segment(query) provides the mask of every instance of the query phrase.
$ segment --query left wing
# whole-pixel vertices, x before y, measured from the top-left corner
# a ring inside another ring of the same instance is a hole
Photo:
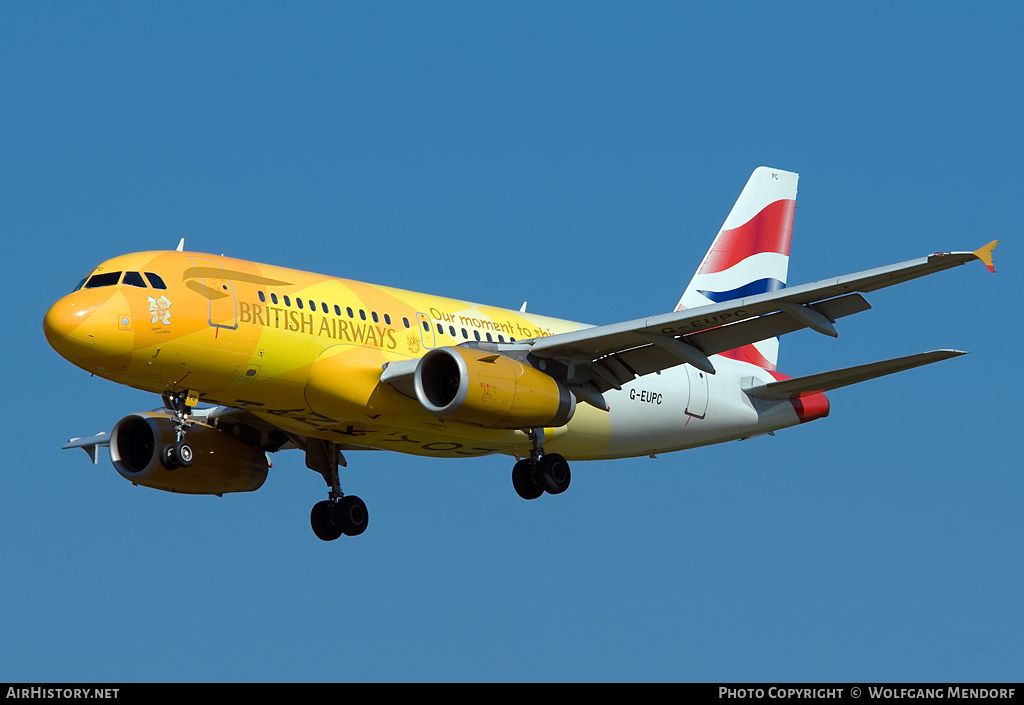
[[[713,375],[715,369],[708,356],[806,327],[831,336],[837,335],[834,325],[835,319],[871,308],[861,294],[952,268],[979,258],[993,272],[992,250],[999,241],[994,241],[976,251],[941,253],[844,276],[688,310],[517,342],[515,348],[527,347],[542,369],[570,385],[583,400],[602,406],[601,392],[620,386],[639,376],[686,362]]]
[[[215,426],[219,429],[236,437],[246,444],[268,452],[297,448],[306,449],[308,437],[283,431],[272,423],[261,419],[249,411],[228,407],[218,406],[195,410],[189,415],[189,420]],[[111,435],[107,432],[101,432],[93,436],[71,439],[62,446],[63,450],[78,448],[83,449],[95,465],[99,463],[99,448],[110,446]],[[352,444],[335,444],[339,451],[370,450],[376,449]],[[152,410],[157,413],[171,413],[169,409],[162,408]]]

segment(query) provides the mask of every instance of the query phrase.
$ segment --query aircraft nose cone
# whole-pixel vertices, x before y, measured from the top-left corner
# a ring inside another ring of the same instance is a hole
[[[66,337],[69,332],[73,329],[73,323],[67,315],[67,307],[58,302],[49,308],[43,319],[43,331],[49,343],[53,346],[56,341]]]
[[[44,334],[51,346],[63,355],[72,347],[77,347],[84,343],[91,345],[93,337],[90,333],[94,323],[91,319],[89,309],[66,297],[53,305],[44,316],[43,323]]]

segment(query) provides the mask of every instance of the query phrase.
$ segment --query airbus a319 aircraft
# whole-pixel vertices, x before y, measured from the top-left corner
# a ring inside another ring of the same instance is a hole
[[[760,435],[828,416],[826,391],[964,354],[957,350],[938,350],[793,379],[777,372],[778,336],[805,328],[836,337],[835,321],[871,308],[862,294],[979,259],[992,271],[995,241],[973,252],[947,252],[796,287],[786,286],[798,175],[762,166],[754,171],[673,312],[613,324],[593,326],[511,310],[224,257],[176,250],[127,254],[101,263],[44,315],[44,335],[60,355],[88,372],[131,387],[162,395],[162,409],[128,414],[107,434],[69,440],[64,448],[84,448],[95,464],[105,445],[117,472],[134,484],[172,492],[216,495],[257,490],[268,476],[268,453],[296,447],[305,453],[305,465],[323,475],[329,492],[311,511],[312,530],[323,541],[362,534],[369,522],[366,506],[357,496],[342,493],[338,469],[346,465],[345,452],[372,449],[446,458],[468,458],[499,453],[516,457],[511,473],[514,490],[526,500],[565,492],[571,479],[569,461],[647,456]]]

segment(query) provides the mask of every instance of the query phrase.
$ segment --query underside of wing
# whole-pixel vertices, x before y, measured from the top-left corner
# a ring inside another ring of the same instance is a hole
[[[832,336],[837,335],[834,324],[837,319],[871,308],[862,294],[962,265],[978,258],[991,268],[993,243],[973,252],[939,253],[901,263],[698,308],[520,342],[515,347],[529,349],[530,360],[569,385],[583,400],[602,406],[601,392],[618,387],[639,376],[687,362],[713,375],[714,369],[710,356],[739,348],[758,341],[807,328]]]

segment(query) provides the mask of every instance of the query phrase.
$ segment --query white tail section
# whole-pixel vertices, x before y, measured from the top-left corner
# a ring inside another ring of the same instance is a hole
[[[797,190],[798,174],[767,167],[758,167],[752,174],[676,307],[677,311],[773,291],[786,286],[791,238]],[[772,338],[722,354],[735,359],[741,359],[771,370],[775,369],[778,356],[778,338]]]

